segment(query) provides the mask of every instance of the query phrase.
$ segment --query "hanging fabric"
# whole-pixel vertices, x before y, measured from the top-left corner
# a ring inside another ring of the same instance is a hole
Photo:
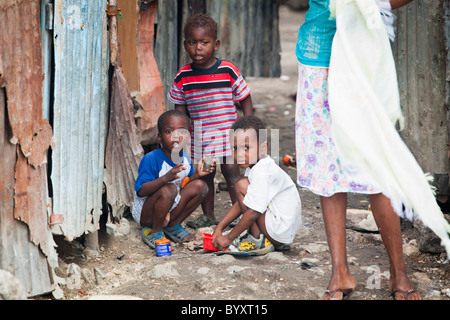
[[[333,138],[344,171],[353,179],[362,184],[371,184],[389,198],[396,213],[400,216],[412,220],[417,217],[429,228],[440,237],[449,256],[450,250],[450,226],[443,215],[436,201],[433,189],[430,184],[432,177],[424,173],[412,154],[399,135],[396,126],[402,130],[404,126],[404,118],[401,111],[396,70],[386,26],[380,13],[380,8],[375,0],[331,0],[330,9],[336,20],[337,30],[333,43],[329,74],[329,101],[331,113]]]

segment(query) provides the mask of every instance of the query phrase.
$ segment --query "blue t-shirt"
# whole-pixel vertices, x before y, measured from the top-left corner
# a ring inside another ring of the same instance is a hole
[[[336,32],[336,21],[334,18],[330,18],[330,0],[309,0],[309,8],[305,17],[305,21],[300,27],[298,35],[298,39],[296,49],[296,54],[299,62],[305,65],[323,67],[329,67],[333,39]]]
[[[135,189],[136,193],[139,191],[144,183],[155,180],[160,177],[164,175],[169,171],[176,165],[160,148],[145,155],[141,161],[138,170],[138,176],[135,183]],[[191,161],[189,157],[182,153],[180,157],[182,159],[184,166],[187,169],[182,171],[177,175],[181,177],[180,178],[170,182],[175,184],[180,188],[182,180],[186,177],[190,177],[194,173],[194,169]]]

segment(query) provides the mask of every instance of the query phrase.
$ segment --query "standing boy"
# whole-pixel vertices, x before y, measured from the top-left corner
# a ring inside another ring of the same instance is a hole
[[[236,201],[235,184],[239,178],[240,173],[239,168],[232,160],[229,139],[229,130],[231,126],[238,118],[235,101],[239,101],[242,107],[244,115],[252,115],[252,103],[249,89],[243,77],[233,63],[215,58],[215,52],[220,48],[220,42],[217,38],[217,24],[210,16],[203,14],[197,14],[187,20],[184,29],[184,47],[193,62],[182,67],[176,76],[168,96],[171,101],[175,103],[175,108],[187,114],[191,119],[191,151],[194,162],[199,161],[204,157],[208,159],[214,158],[221,166],[221,171],[227,183],[232,203]],[[204,214],[195,221],[188,222],[188,227],[197,228],[217,224],[214,214],[214,173],[203,178],[207,184],[209,191],[202,205]]]
[[[241,168],[246,169],[246,177],[239,180],[236,186],[238,194],[238,200],[227,213],[217,226],[213,234],[213,244],[218,250],[229,246],[243,231],[248,230],[246,235],[234,243],[239,251],[252,252],[262,254],[274,250],[284,250],[288,249],[301,225],[301,203],[298,191],[293,181],[275,162],[267,153],[268,149],[267,135],[261,134],[265,129],[264,125],[261,120],[253,116],[246,116],[233,123],[231,136],[233,140],[234,158]],[[222,235],[223,230],[235,219],[242,214],[241,218],[237,225],[226,235]]]

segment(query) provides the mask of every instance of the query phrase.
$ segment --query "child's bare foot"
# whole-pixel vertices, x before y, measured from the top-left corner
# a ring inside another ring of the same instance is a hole
[[[346,276],[340,277],[332,275],[332,279],[330,281],[328,288],[324,294],[319,300],[343,300],[349,297],[353,292],[356,286],[356,280],[351,274],[347,274]]]

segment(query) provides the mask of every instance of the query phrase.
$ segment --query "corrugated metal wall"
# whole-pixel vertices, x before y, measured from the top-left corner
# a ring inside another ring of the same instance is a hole
[[[207,0],[207,10],[211,15],[219,24],[219,37],[222,43],[218,56],[236,63],[239,67],[242,74],[246,76],[263,77],[279,77],[281,73],[280,56],[281,51],[279,33],[279,24],[278,5],[276,0],[249,0],[245,1],[237,0],[223,0],[219,1]]]
[[[444,33],[444,4],[447,0],[435,0],[433,1],[415,1],[396,11],[397,19],[397,36],[394,48],[394,55],[396,60],[400,91],[401,103],[406,120],[406,129],[402,133],[402,137],[413,153],[425,172],[429,172],[436,175],[437,180],[440,180],[440,175],[447,179],[447,186],[442,187],[448,190],[448,174],[449,170],[448,147],[449,140],[447,115],[448,111],[447,98],[447,58],[446,41]]]
[[[279,77],[281,73],[280,54],[281,50],[278,25],[279,25],[278,5],[276,0],[223,0],[219,1],[209,0],[200,1],[188,0],[179,1],[167,0],[159,0],[155,54],[166,92],[170,89],[174,77],[181,66],[190,62],[184,51],[182,29],[187,17],[197,10],[201,9],[200,2],[204,3],[204,11],[212,16],[219,24],[219,37],[221,41],[221,47],[217,55],[220,58],[232,61],[238,68],[244,77],[252,76],[259,77]],[[168,109],[173,108],[173,104],[166,99],[166,105]]]
[[[6,97],[4,88],[0,88],[0,148],[1,152],[0,169],[0,268],[9,272],[15,276],[25,287],[29,296],[33,296],[52,291],[52,286],[50,276],[51,272],[46,258],[38,246],[30,241],[30,235],[28,227],[25,223],[17,220],[14,216],[14,200],[15,168],[17,156],[17,147],[9,142],[10,136],[10,129],[8,123],[6,111]],[[45,211],[39,213],[45,217]],[[38,215],[39,211],[34,213]]]
[[[168,0],[158,0],[158,12],[155,23],[157,24],[155,47],[155,58],[157,62],[163,84],[165,95],[165,104],[167,109],[173,109],[173,104],[167,98],[167,93],[170,88],[174,78],[178,70],[179,62],[179,24],[180,26],[179,15],[181,13],[181,9],[178,5],[178,1]]]
[[[55,0],[54,25],[55,74],[54,87],[54,118],[53,123],[55,146],[52,155],[52,168],[51,177],[53,192],[53,213],[64,217],[63,223],[53,226],[52,232],[63,235],[70,240],[87,232],[97,230],[102,207],[102,197],[108,104],[108,73],[109,61],[106,26],[106,1],[70,0]]]
[[[57,264],[57,257],[51,232],[48,230],[47,204],[46,163],[46,152],[50,147],[52,135],[51,128],[47,120],[43,119],[42,100],[43,72],[41,44],[39,0],[20,0],[14,1],[0,0],[0,30],[5,31],[0,33],[0,201],[0,268],[11,272],[26,288],[28,297],[52,291],[51,271]]]

